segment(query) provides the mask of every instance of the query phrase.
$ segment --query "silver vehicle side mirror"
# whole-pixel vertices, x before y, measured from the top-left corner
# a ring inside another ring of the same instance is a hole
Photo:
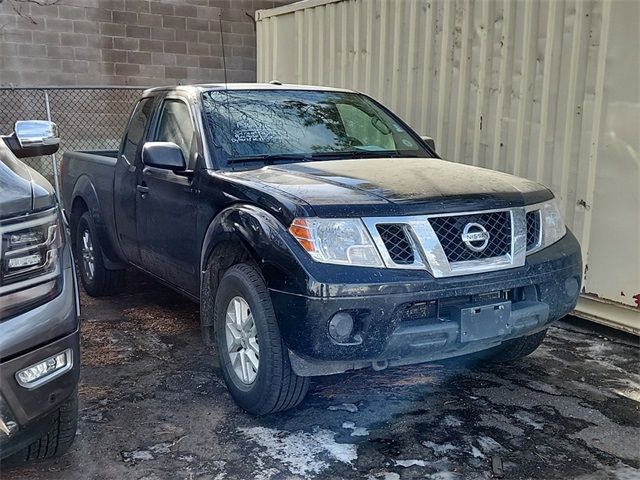
[[[40,120],[27,120],[23,121],[16,121],[14,129],[14,136],[15,141],[9,143],[14,154],[19,158],[44,155],[50,155],[54,153],[58,150],[60,141],[58,134],[58,129],[56,124],[52,122]]]
[[[421,136],[421,138],[427,146],[431,149],[433,153],[436,153],[436,149],[435,142],[433,138],[428,136]]]
[[[53,145],[59,145],[59,141],[57,125],[52,122],[40,120],[27,120],[25,121],[17,121],[14,128],[18,142],[22,148]]]

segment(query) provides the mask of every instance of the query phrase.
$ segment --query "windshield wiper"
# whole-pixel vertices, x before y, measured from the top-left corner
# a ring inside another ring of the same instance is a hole
[[[307,162],[317,160],[348,159],[369,158],[381,158],[404,157],[410,158],[421,157],[421,155],[413,154],[406,154],[400,151],[393,150],[349,150],[347,151],[321,152],[309,153],[305,154],[297,153],[261,154],[229,157],[226,162],[231,163],[262,162],[266,165],[271,165],[278,161],[288,161]]]
[[[379,158],[402,157],[418,157],[421,155],[411,154],[406,154],[400,151],[392,150],[349,150],[347,151],[325,152],[319,152],[310,154],[311,159],[334,159],[347,158],[351,159],[364,158]]]
[[[308,161],[311,159],[311,155],[302,154],[280,153],[282,154],[261,154],[240,156],[236,156],[227,158],[227,163],[239,163],[260,161],[266,164],[272,164],[276,161],[280,160],[287,161]]]

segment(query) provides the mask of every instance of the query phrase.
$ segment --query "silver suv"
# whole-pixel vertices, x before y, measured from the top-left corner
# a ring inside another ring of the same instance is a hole
[[[79,355],[78,293],[74,273],[72,256],[56,195],[48,181],[17,158],[53,154],[58,148],[57,128],[53,123],[41,121],[17,121],[14,133],[0,138],[0,459],[21,462],[58,456],[69,448],[75,437],[78,413],[77,386],[80,366]]]

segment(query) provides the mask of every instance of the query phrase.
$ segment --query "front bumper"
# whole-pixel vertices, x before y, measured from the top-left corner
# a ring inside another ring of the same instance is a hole
[[[79,345],[79,331],[75,332],[63,338],[6,362],[0,363],[0,414],[5,425],[9,426],[10,434],[0,431],[0,452],[1,458],[5,458],[18,451],[31,443],[46,431],[51,422],[49,417],[57,408],[73,394],[79,379],[80,366]],[[70,369],[61,375],[35,388],[30,390],[18,385],[14,374],[22,369],[66,350],[71,348],[72,356],[72,365]]]
[[[424,272],[412,272],[415,277],[410,280],[398,274],[399,280],[343,286],[323,285],[318,290],[330,293],[323,296],[298,295],[271,289],[271,295],[281,332],[289,351],[292,367],[297,374],[305,376],[333,374],[368,366],[375,368],[436,360],[476,352],[497,346],[506,340],[532,334],[544,329],[552,322],[564,316],[574,308],[579,294],[582,272],[580,249],[575,237],[569,231],[564,238],[555,244],[528,257],[524,267],[474,275],[436,279]],[[500,298],[509,311],[501,327],[484,334],[481,330],[466,338],[459,315],[474,305],[485,306],[492,302],[476,299],[485,293],[505,292],[510,299]],[[328,322],[337,311],[348,311],[356,320],[359,342],[346,345],[335,342],[328,334]],[[455,308],[443,316],[406,319],[405,311],[415,305],[434,302],[445,304],[453,299],[463,299],[463,308]],[[342,295],[332,294],[340,290]]]
[[[46,303],[21,314],[0,322],[0,418],[4,424],[4,429],[0,423],[0,457],[5,458],[31,443],[50,427],[52,413],[66,400],[71,396],[78,383],[80,367],[79,344],[79,327],[77,313],[77,289],[70,250],[67,245],[63,254],[63,269],[61,294]],[[29,389],[19,385],[15,375],[19,371],[60,353],[68,349],[72,352],[72,364],[70,369],[35,388]]]

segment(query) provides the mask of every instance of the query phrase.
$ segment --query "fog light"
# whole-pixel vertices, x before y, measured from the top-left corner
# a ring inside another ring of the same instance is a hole
[[[579,286],[578,282],[575,278],[571,277],[571,278],[566,278],[564,287],[565,289],[566,295],[572,299],[578,295],[579,291]]]
[[[354,320],[351,314],[347,312],[337,312],[331,319],[329,323],[329,334],[331,338],[340,343],[350,340],[353,330],[354,324]]]
[[[30,389],[35,388],[59,376],[69,370],[72,366],[72,352],[70,348],[60,353],[22,370],[16,373],[16,381],[23,387]]]

